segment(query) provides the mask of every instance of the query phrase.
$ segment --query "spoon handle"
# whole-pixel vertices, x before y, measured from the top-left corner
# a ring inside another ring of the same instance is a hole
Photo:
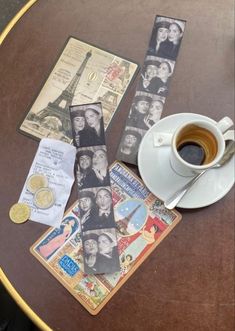
[[[173,209],[179,202],[188,191],[191,187],[206,171],[205,169],[204,171],[200,173],[196,176],[194,177],[187,183],[164,202],[164,206],[168,209]]]

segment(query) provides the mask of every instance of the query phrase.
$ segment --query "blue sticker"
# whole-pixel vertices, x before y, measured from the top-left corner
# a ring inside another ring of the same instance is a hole
[[[59,260],[59,264],[62,269],[70,276],[72,277],[73,276],[80,270],[79,266],[67,255],[65,255]]]

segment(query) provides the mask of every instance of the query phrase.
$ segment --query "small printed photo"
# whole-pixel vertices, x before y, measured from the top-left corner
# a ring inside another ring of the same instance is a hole
[[[185,27],[185,21],[177,20],[169,18],[157,16],[152,33],[148,51],[147,53],[150,55],[154,55],[158,57],[172,60],[176,60],[179,50]]]
[[[80,215],[80,219],[82,231],[86,231],[95,229],[110,228],[115,227],[115,222],[114,217],[113,206],[112,193],[110,187],[101,187],[99,188],[95,188],[87,190],[83,190],[79,191],[78,200],[79,198]]]
[[[75,106],[70,106],[70,114],[72,126],[73,140],[75,146],[78,147],[94,146],[99,145],[105,145],[105,138],[104,129],[102,108],[101,103],[94,103],[92,104],[83,105]]]
[[[144,123],[148,129],[160,120],[164,105],[164,102],[161,100],[157,98],[154,98],[151,103],[148,111],[144,119]]]
[[[84,232],[82,240],[83,241],[84,257],[84,267],[85,273],[91,274],[108,273],[113,273],[120,270],[119,256],[117,243],[116,232],[115,228],[108,229],[96,230]]]
[[[150,105],[152,101],[152,96],[151,94],[148,94],[144,95],[135,95],[127,120],[126,124],[129,126],[136,127],[142,129],[147,130],[148,128],[144,122],[144,119],[149,110]]]
[[[130,126],[145,130],[147,130],[158,121],[160,120],[163,109],[165,98],[160,96],[149,94],[142,94],[145,92],[137,92],[134,98],[129,115],[127,121],[127,125]]]
[[[52,230],[45,239],[39,243],[35,249],[43,258],[47,260],[73,235],[79,228],[79,223],[77,218],[73,216],[67,216],[62,222],[60,227],[61,228]]]
[[[107,150],[105,145],[98,146],[82,148],[78,148],[76,156],[76,176],[78,188],[81,189],[97,187],[104,186],[109,186],[110,184],[109,171],[108,167]]]
[[[146,131],[146,130],[139,129],[135,127],[126,126],[125,130],[123,133],[119,148],[117,155],[118,160],[124,160],[127,162],[134,163],[136,162],[136,158],[139,146],[140,143],[143,135]]]
[[[144,65],[139,82],[137,89],[139,91],[145,91],[145,92],[165,97],[167,95],[168,91],[169,79],[173,73],[174,67],[174,62],[167,59],[164,59],[151,56],[147,56],[145,60]]]

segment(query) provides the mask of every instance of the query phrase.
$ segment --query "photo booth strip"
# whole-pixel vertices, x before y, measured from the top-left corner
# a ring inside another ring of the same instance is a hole
[[[144,135],[150,127],[159,121],[162,113],[166,97],[169,91],[169,83],[172,76],[182,40],[184,32],[186,21],[162,16],[156,16],[148,48],[134,98],[126,123],[125,128],[117,152],[117,159],[133,164],[137,165],[137,156],[140,143]]]
[[[78,196],[83,250],[84,272],[88,274],[94,274],[113,273],[120,270],[119,256],[117,247],[116,226],[114,216],[110,179],[104,130],[103,116],[101,103],[93,103],[84,105],[70,106],[70,114],[72,127],[73,141],[77,149],[75,166],[78,191]]]

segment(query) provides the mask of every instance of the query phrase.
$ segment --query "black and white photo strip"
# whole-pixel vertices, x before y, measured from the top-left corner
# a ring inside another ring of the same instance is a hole
[[[133,100],[133,102],[126,122],[126,126],[132,127],[144,130],[147,130],[161,118],[161,116],[165,100],[165,97],[144,92],[140,91],[137,91]]]
[[[117,154],[117,159],[119,159],[133,164],[137,164],[137,155],[139,146],[142,138],[149,128],[160,120],[164,105],[165,97],[144,92],[140,91],[137,91],[133,100],[132,106],[127,119],[125,129],[123,133]]]
[[[105,139],[103,117],[101,103],[94,103],[92,104],[82,105],[70,106],[70,113],[72,128],[73,140],[75,147],[82,147],[100,145],[105,145]]]
[[[115,229],[106,228],[108,229],[93,230],[84,232],[83,235],[84,259],[85,272],[89,274],[113,273],[120,270],[119,256],[117,243]]]
[[[101,145],[99,146],[89,147],[85,147],[77,149],[76,160],[76,174],[77,184],[79,189],[83,189],[93,187],[106,186],[110,186],[110,180],[109,175],[107,154],[107,150],[105,145]]]
[[[120,270],[119,258],[118,254],[112,254],[112,250],[106,257],[109,262],[105,263],[102,254],[97,254],[86,255],[86,250],[85,241],[87,231],[98,231],[97,238],[97,248],[100,240],[99,238],[104,228],[107,233],[111,233],[112,241],[117,248],[116,225],[114,217],[112,196],[110,184],[110,179],[108,166],[107,151],[105,140],[103,117],[101,102],[91,104],[74,106],[70,107],[70,112],[72,125],[73,141],[77,149],[75,169],[78,191],[78,197],[80,216],[81,230],[81,235],[84,253],[86,258],[84,258],[84,272],[88,274],[101,273],[112,273]]]
[[[81,224],[81,228],[83,232],[90,230],[106,228],[115,228],[116,224],[115,223],[113,208],[112,201],[112,195],[110,187],[101,187],[99,188],[95,188],[87,189],[79,191],[78,197],[79,201],[80,219]]]
[[[179,50],[180,46],[182,40],[185,27],[186,21],[167,17],[156,16],[154,25],[147,53],[149,55],[153,55],[162,58],[170,59],[175,61],[178,55]]]
[[[137,160],[136,161],[138,150],[138,148],[142,138],[146,131],[146,130],[135,128],[137,127],[132,127],[126,126],[124,132],[123,132],[121,140],[117,154],[117,159],[125,161],[129,163],[136,164]]]
[[[148,48],[137,86],[136,91],[130,111],[127,119],[126,124],[117,152],[117,159],[133,164],[137,164],[137,156],[140,143],[144,135],[149,128],[160,120],[166,97],[169,91],[169,82],[174,70],[176,60],[183,35],[186,21],[170,18],[157,16],[155,20]]]
[[[147,56],[145,60],[141,75],[137,87],[137,91],[142,91],[153,94],[158,95],[165,97],[168,92],[169,81],[174,69],[175,62],[167,59],[164,59],[152,56]]]

